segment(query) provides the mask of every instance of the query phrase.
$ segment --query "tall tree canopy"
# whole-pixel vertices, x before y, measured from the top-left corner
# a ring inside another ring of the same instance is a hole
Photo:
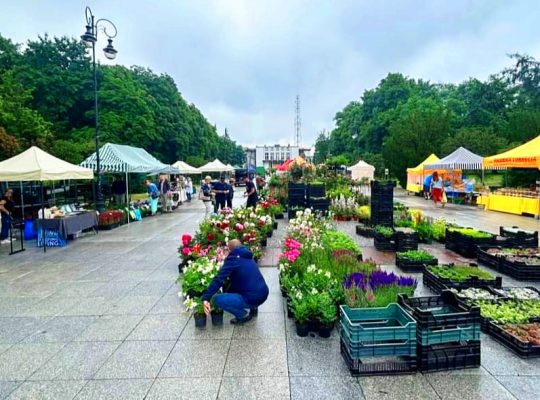
[[[359,100],[352,101],[342,110],[336,113],[335,119],[336,127],[329,133],[320,133],[315,145],[315,158],[319,163],[331,156],[345,155],[352,163],[361,158],[375,165],[379,175],[387,168],[404,186],[406,179],[406,168],[416,165],[433,152],[442,157],[463,146],[483,156],[491,155],[531,139],[540,134],[540,63],[530,56],[516,54],[511,56],[516,64],[484,81],[470,79],[459,84],[433,84],[425,81],[410,79],[398,73],[388,74],[376,88],[365,91]]]
[[[28,43],[23,48],[0,35],[0,136],[0,158],[4,158],[35,144],[57,156],[71,162],[79,163],[94,150],[94,116],[93,77],[90,59],[83,44],[72,38],[51,38],[46,35]],[[215,128],[194,105],[186,102],[172,78],[165,74],[158,75],[142,67],[130,67],[97,65],[98,83],[99,121],[100,139],[102,143],[109,142],[142,147],[165,163],[191,159],[201,163],[217,157],[226,163],[243,164],[244,152],[227,134],[219,135]]]

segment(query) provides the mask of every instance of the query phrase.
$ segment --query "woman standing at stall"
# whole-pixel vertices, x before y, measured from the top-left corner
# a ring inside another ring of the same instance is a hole
[[[149,195],[149,199],[151,208],[151,214],[154,215],[156,214],[158,207],[159,192],[157,186],[148,179],[147,180],[146,178],[145,183],[147,187],[147,191]]]
[[[436,208],[437,206],[437,202],[441,203],[442,205],[443,193],[443,181],[441,177],[439,177],[438,172],[434,171],[432,175],[431,189],[432,199],[435,206]]]

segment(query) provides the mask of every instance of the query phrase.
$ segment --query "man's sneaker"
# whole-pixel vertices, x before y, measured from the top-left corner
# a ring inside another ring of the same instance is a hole
[[[0,244],[7,244],[11,243],[10,239],[5,239],[1,241],[0,240]]]
[[[245,317],[241,318],[234,318],[230,320],[231,324],[238,325],[240,325],[250,321],[253,318],[250,312]]]
[[[258,309],[257,307],[255,308],[251,308],[249,314],[250,315],[253,317],[257,317],[258,315]]]

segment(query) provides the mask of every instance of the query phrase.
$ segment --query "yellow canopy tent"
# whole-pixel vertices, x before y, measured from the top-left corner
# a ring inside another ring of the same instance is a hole
[[[407,183],[406,190],[410,192],[418,193],[423,190],[423,185],[424,177],[428,174],[430,174],[434,171],[428,170],[424,170],[424,165],[431,164],[439,161],[439,158],[433,153],[417,166],[413,168],[407,168]]]
[[[485,169],[495,168],[536,168],[540,169],[540,135],[524,144],[500,154],[484,158],[483,163]]]

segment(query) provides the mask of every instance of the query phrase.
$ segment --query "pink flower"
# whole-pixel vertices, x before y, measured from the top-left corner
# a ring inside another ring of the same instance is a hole
[[[182,247],[182,253],[185,255],[190,255],[191,252],[189,248],[188,247],[184,247],[183,249]]]

